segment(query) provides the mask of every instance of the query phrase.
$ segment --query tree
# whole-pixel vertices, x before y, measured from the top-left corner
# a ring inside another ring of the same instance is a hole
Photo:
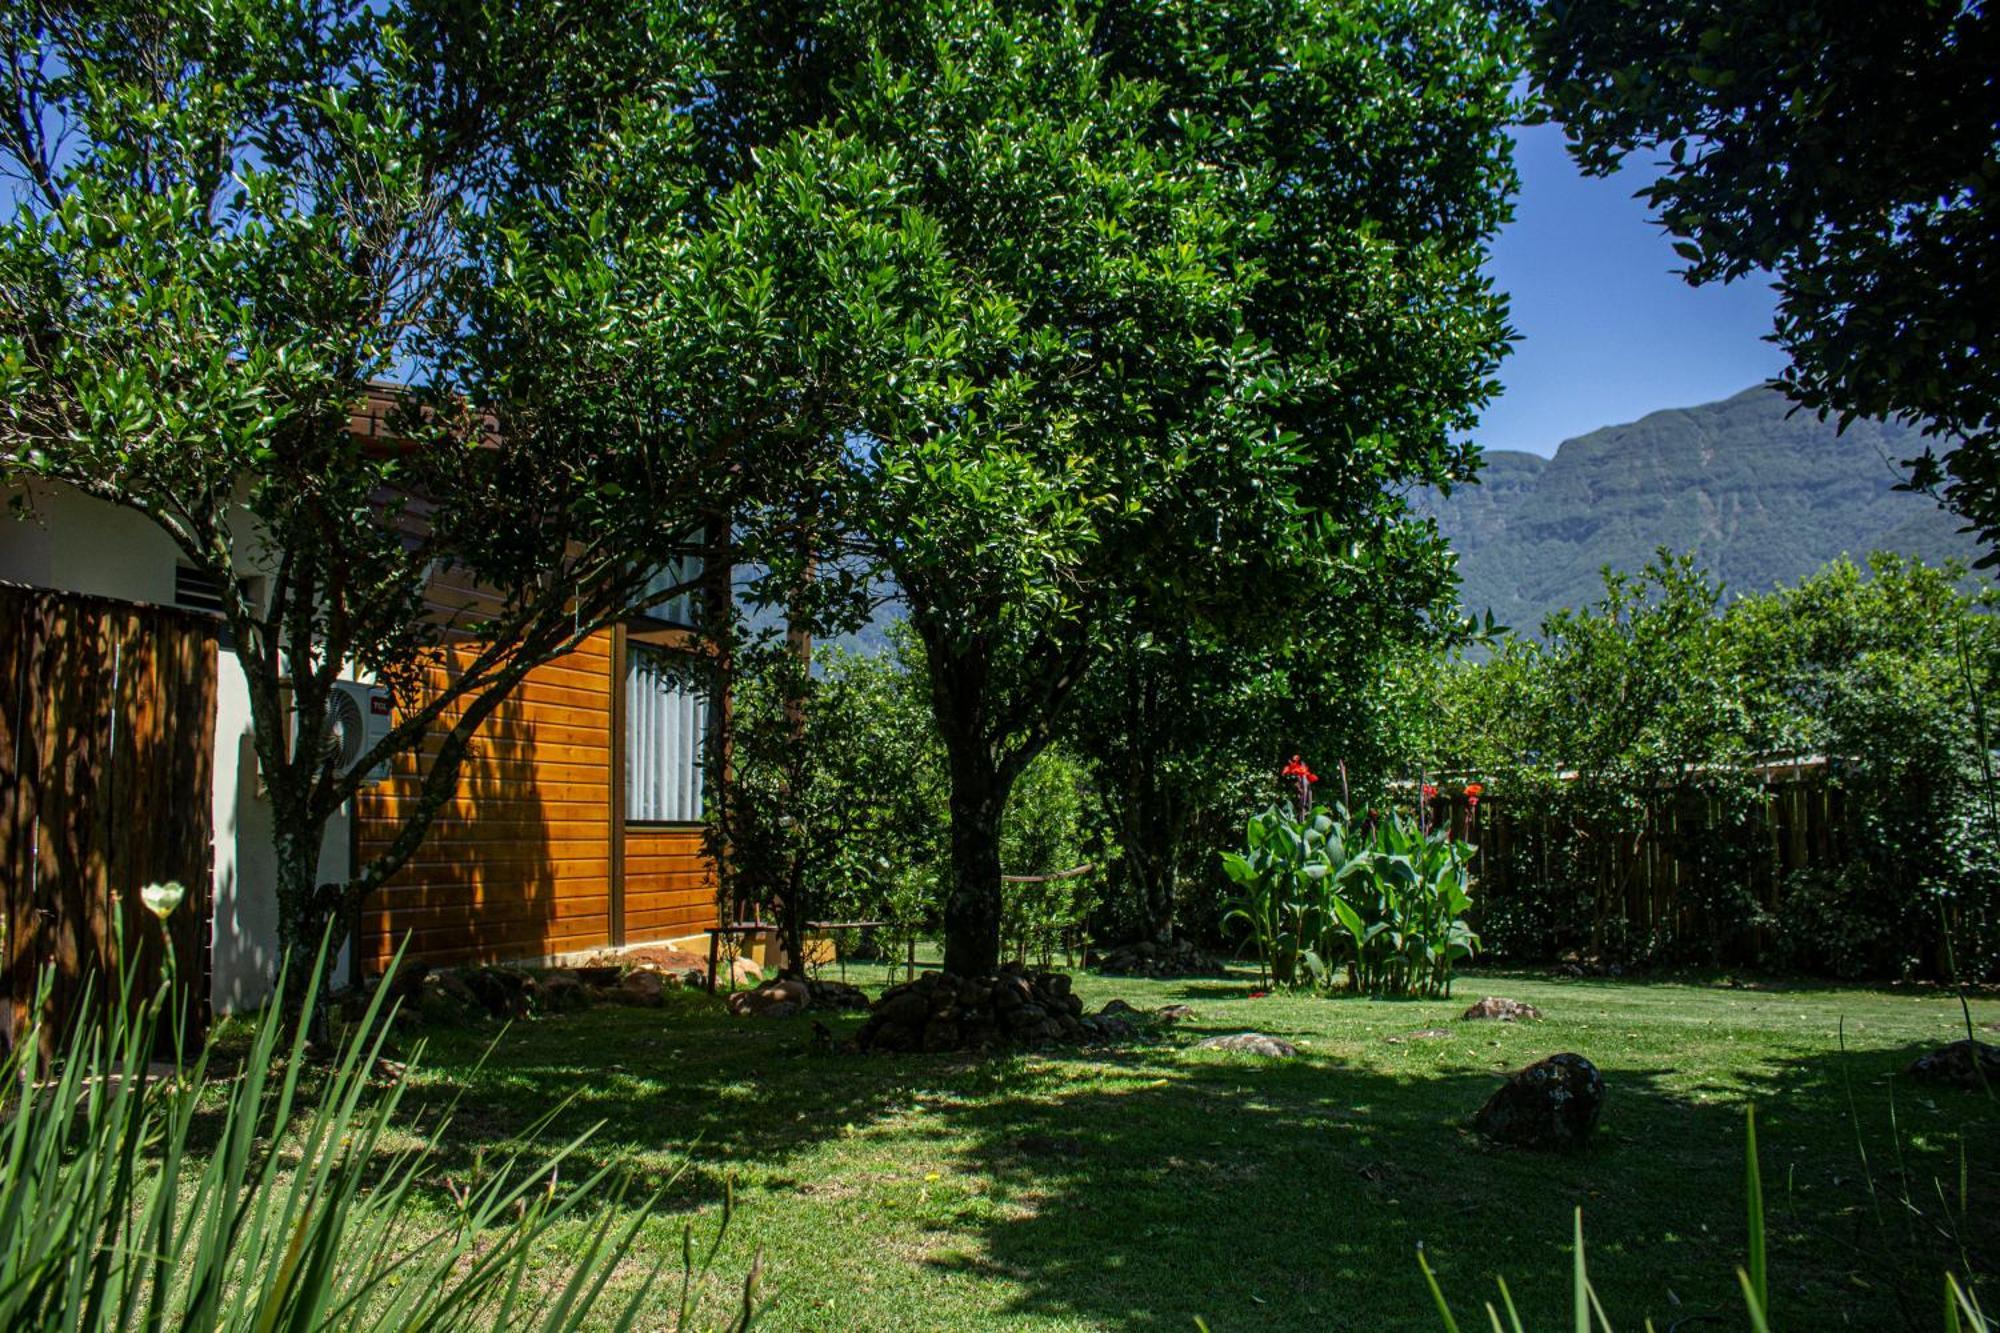
[[[1035,7],[969,0],[905,13],[922,38],[880,44],[807,150],[827,157],[823,181],[870,166],[880,189],[834,261],[845,297],[799,317],[847,319],[869,375],[841,441],[840,529],[894,577],[925,655],[951,779],[952,884],[946,907],[946,966],[967,975],[991,970],[1000,952],[1000,820],[1014,782],[1051,740],[1071,695],[1141,606],[1160,623],[1196,625],[1258,613],[1275,626],[1307,600],[1364,596],[1388,574],[1443,560],[1434,532],[1409,525],[1395,486],[1466,479],[1477,456],[1454,438],[1470,427],[1506,341],[1503,304],[1478,274],[1485,239],[1505,214],[1508,36],[1475,6],[1441,3],[1103,5],[1052,16]]]
[[[715,555],[714,521],[789,456],[771,421],[759,352],[783,341],[747,302],[718,297],[744,289],[752,263],[727,238],[742,219],[713,198],[684,113],[693,101],[684,36],[657,15],[551,0],[493,12],[431,1],[298,7],[250,0],[101,5],[78,11],[21,0],[6,7],[0,158],[17,179],[18,214],[0,233],[0,451],[8,478],[57,480],[150,517],[224,594],[224,618],[249,690],[258,759],[274,811],[281,945],[303,948],[404,862],[453,788],[480,724],[525,674],[621,616],[692,587],[688,558]],[[380,760],[416,752],[422,793],[388,850],[337,884],[317,883],[323,825]],[[328,762],[329,698],[340,675],[369,671],[394,689],[397,725],[347,773]],[[384,440],[351,432],[350,415],[384,376],[404,381]]]
[[[1533,37],[1532,78],[1549,115],[1561,123],[1584,170],[1607,175],[1635,152],[1664,153],[1658,178],[1641,192],[1672,236],[1691,283],[1738,280],[1764,269],[1776,274],[1779,301],[1773,338],[1792,357],[1781,386],[1805,407],[1842,419],[1901,416],[1947,442],[1911,462],[1910,485],[1941,492],[1989,546],[2000,543],[2000,366],[1989,353],[2000,340],[2000,214],[1995,213],[1996,124],[2000,124],[2000,17],[1989,6],[1905,0],[1887,4],[1714,3],[1710,0],[1561,0],[1541,6]]]

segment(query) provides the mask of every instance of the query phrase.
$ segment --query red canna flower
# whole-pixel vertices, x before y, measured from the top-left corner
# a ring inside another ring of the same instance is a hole
[[[1425,799],[1434,799],[1438,794],[1438,789],[1436,785],[1427,783],[1422,785],[1422,794]]]
[[[1319,779],[1309,768],[1298,755],[1294,755],[1281,771],[1281,776],[1287,778],[1302,779],[1307,782],[1316,783]]]
[[[1470,783],[1465,788],[1465,794],[1469,797],[1475,799],[1482,795],[1484,790],[1483,784],[1477,783]]]

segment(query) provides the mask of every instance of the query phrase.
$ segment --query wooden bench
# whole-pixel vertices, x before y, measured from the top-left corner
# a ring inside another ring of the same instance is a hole
[[[767,933],[775,935],[779,932],[776,924],[753,921],[721,924],[705,928],[705,933],[709,936],[707,991],[711,994],[715,994],[720,956],[720,942],[725,937],[735,938]]]

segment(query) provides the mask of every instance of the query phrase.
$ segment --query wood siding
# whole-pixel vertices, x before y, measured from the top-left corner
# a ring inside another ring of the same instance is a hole
[[[61,1023],[89,984],[101,1000],[114,986],[117,928],[140,960],[135,993],[149,995],[158,984],[163,956],[161,928],[139,898],[140,888],[155,881],[179,880],[187,894],[170,920],[180,977],[193,988],[189,1019],[197,1029],[205,1017],[212,871],[212,795],[217,659],[214,621],[190,612],[0,585],[0,779],[0,895],[4,895],[8,1031],[21,1031],[41,968],[53,969],[50,1021]]]
[[[677,938],[695,934],[716,921],[716,879],[713,863],[704,853],[702,831],[699,827],[658,827],[630,826],[625,832],[624,937],[628,944]]]
[[[363,966],[379,971],[407,933],[410,956],[443,965],[540,957],[689,935],[714,921],[714,874],[702,852],[700,829],[632,829],[617,837],[618,779],[616,635],[607,631],[564,658],[537,669],[481,727],[455,796],[439,813],[418,851],[363,908],[361,925]],[[394,835],[417,789],[417,757],[405,755],[390,780],[364,793],[359,807],[358,852],[363,860],[379,854]],[[624,859],[623,894],[616,893],[621,855]]]

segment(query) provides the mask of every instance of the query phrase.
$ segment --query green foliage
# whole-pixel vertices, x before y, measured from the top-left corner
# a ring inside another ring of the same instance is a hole
[[[88,1004],[64,1041],[38,1024],[20,1035],[1,1069],[7,1095],[0,1131],[0,1323],[15,1329],[441,1329],[631,1327],[660,1273],[657,1264],[619,1306],[607,1299],[608,1283],[631,1258],[654,1205],[603,1166],[557,1184],[581,1160],[588,1134],[550,1151],[535,1147],[534,1131],[488,1148],[440,1221],[418,1201],[440,1164],[433,1145],[449,1119],[418,1126],[405,1106],[415,1062],[389,1072],[384,987],[322,1066],[309,1053],[304,1022],[288,1027],[274,1009],[261,1015],[237,1073],[219,1073],[213,1042],[185,1058],[167,1034],[184,1030],[171,982],[151,996],[133,994],[129,971],[112,1006]],[[559,1233],[577,1242],[561,1271],[546,1270],[550,1239]],[[754,1270],[732,1328],[747,1328],[758,1305]],[[687,1279],[705,1274],[715,1255],[689,1257]],[[176,1058],[164,1074],[154,1061],[171,1044]]]
[[[527,671],[674,588],[651,580],[703,545],[690,535],[790,457],[776,446],[739,458],[716,446],[716,423],[744,432],[769,421],[760,359],[780,337],[738,301],[746,260],[696,223],[711,184],[691,149],[695,32],[667,12],[546,0],[485,13],[431,0],[294,6],[262,0],[169,0],[67,11],[23,1],[0,11],[12,54],[0,73],[0,167],[16,187],[0,235],[0,482],[66,486],[146,516],[215,587],[245,682],[275,831],[281,942],[297,952],[402,864],[454,787],[475,730]],[[401,754],[422,777],[406,828],[344,885],[321,887],[315,869],[324,826],[378,762]],[[395,690],[396,727],[346,774],[322,761],[333,682],[359,668]],[[400,406],[378,424],[398,443],[349,427],[384,379],[408,385]]]
[[[750,899],[779,901],[805,919],[884,920],[897,941],[937,929],[949,867],[947,764],[930,701],[929,679],[920,651],[900,622],[887,629],[889,652],[866,655],[824,646],[808,674],[787,644],[772,641],[741,652],[732,720],[733,780],[724,800],[709,803],[713,837],[729,848],[733,883]],[[1001,852],[1007,874],[1046,877],[1104,858],[1110,849],[1103,813],[1085,768],[1063,749],[1045,750],[1016,783],[1002,819]],[[1095,906],[1101,879],[1096,874],[1005,886],[1004,939],[1015,956],[1046,959],[1080,928]],[[796,718],[786,710],[792,698],[801,704]]]
[[[1935,974],[1940,965],[1940,907],[1969,975],[1990,976],[2000,961],[1993,776],[1984,721],[1987,695],[2000,670],[2000,642],[1987,595],[1960,592],[1963,569],[1877,555],[1865,568],[1840,560],[1793,586],[1721,604],[1718,588],[1687,559],[1662,556],[1635,578],[1606,573],[1604,597],[1589,609],[1550,616],[1536,640],[1513,636],[1486,663],[1401,662],[1391,695],[1431,703],[1401,738],[1407,768],[1481,775],[1509,832],[1487,876],[1510,887],[1482,901],[1481,933],[1500,954],[1531,958],[1575,948],[1611,957],[1763,962],[1845,976]],[[1820,776],[1807,790],[1839,832],[1814,863],[1778,874],[1764,764],[1777,776],[1796,758]],[[1657,843],[1681,866],[1674,892],[1694,916],[1643,924],[1627,918],[1621,868]]]
[[[1001,828],[1002,864],[1008,875],[1025,878],[1003,884],[1002,949],[1011,957],[1049,967],[1059,949],[1070,953],[1081,944],[1080,931],[1097,906],[1102,877],[1096,866],[1108,857],[1103,816],[1086,767],[1062,748],[1049,748],[1031,763],[1011,792]],[[1070,873],[1087,865],[1093,867],[1081,875]]]
[[[708,803],[715,834],[729,850],[732,881],[740,892],[758,901],[776,898],[802,919],[885,920],[898,939],[935,927],[941,868],[945,858],[944,763],[928,704],[926,680],[903,632],[891,629],[892,652],[871,657],[823,647],[810,674],[782,641],[745,651],[738,660],[732,728],[734,775],[725,799]],[[796,718],[786,711],[790,699],[801,701]]]
[[[1361,601],[1398,575],[1434,588],[1445,573],[1444,549],[1426,524],[1406,521],[1398,484],[1465,478],[1474,464],[1463,438],[1505,345],[1504,308],[1478,271],[1511,183],[1505,136],[1514,37],[1481,6],[1446,2],[1120,5],[1069,11],[969,0],[852,16],[845,42],[867,54],[831,92],[824,130],[799,135],[774,156],[798,199],[793,264],[774,283],[795,328],[837,344],[848,418],[832,423],[841,476],[823,512],[828,528],[893,575],[926,653],[953,792],[953,886],[946,905],[949,965],[968,974],[991,968],[1000,938],[1000,816],[1010,788],[1053,737],[1065,705],[1109,644],[1131,631],[1141,606],[1166,625],[1197,626],[1244,613],[1236,632],[1269,640],[1309,597]]]
[[[1624,0],[1575,0],[1536,7],[1531,71],[1549,115],[1562,123],[1584,168],[1607,174],[1635,152],[1650,156],[1659,174],[1642,193],[1670,234],[1693,284],[1775,273],[1779,299],[1774,338],[1791,357],[1781,383],[1800,403],[1847,420],[1899,415],[1947,439],[1942,464],[1927,454],[1911,476],[1918,485],[1939,485],[1990,547],[2000,532],[2000,374],[1989,351],[2000,334],[2000,305],[1973,275],[1990,272],[2000,231],[1990,187],[1994,147],[1991,71],[2000,60],[2000,15],[1982,3],[1802,7],[1776,0],[1719,6],[1691,0],[1645,4]]]
[[[1252,818],[1246,827],[1246,851],[1223,853],[1224,872],[1243,890],[1224,920],[1244,922],[1263,964],[1279,984],[1330,987],[1343,960],[1350,989],[1380,995],[1448,996],[1454,964],[1474,955],[1480,943],[1465,919],[1472,905],[1468,867],[1476,849],[1442,829],[1428,828],[1397,811],[1352,822],[1343,807],[1314,809],[1305,817],[1281,803]]]

